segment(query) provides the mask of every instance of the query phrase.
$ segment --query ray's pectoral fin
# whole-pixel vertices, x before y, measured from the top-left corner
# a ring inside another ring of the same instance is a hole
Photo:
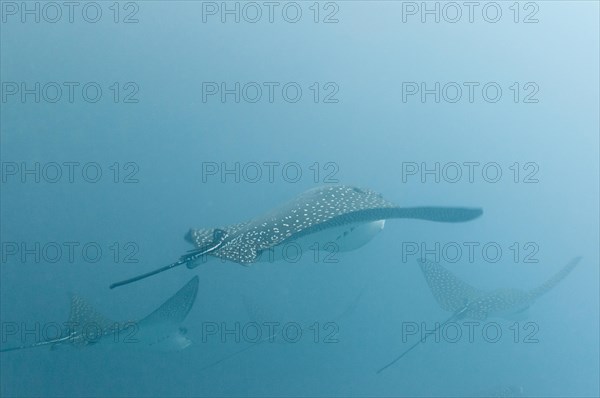
[[[181,256],[179,260],[175,262],[147,273],[135,277],[111,284],[110,287],[111,289],[138,281],[184,264],[189,264],[188,267],[193,268],[199,264],[196,260],[202,256],[211,252],[219,248],[224,242],[228,235],[227,232],[221,229],[213,229],[213,240],[207,243],[203,246],[192,250]]]
[[[478,297],[482,296],[484,292],[466,283],[458,278],[439,264],[428,260],[420,259],[417,261],[428,285],[434,297],[442,309],[449,311],[457,311],[464,307],[465,303],[473,301]]]
[[[191,340],[186,337],[187,330],[181,325],[189,313],[194,304],[197,297],[199,282],[198,276],[195,276],[183,287],[175,294],[149,315],[137,322],[139,329],[139,340],[152,349],[160,351],[167,351],[180,350],[185,348],[192,344]]]
[[[175,294],[167,300],[158,308],[146,317],[139,321],[140,325],[159,323],[168,323],[174,325],[178,325],[182,323],[190,311],[196,299],[199,285],[199,280],[198,276],[195,276]]]

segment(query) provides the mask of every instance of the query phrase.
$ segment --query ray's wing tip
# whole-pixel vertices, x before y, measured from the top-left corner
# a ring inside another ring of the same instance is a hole
[[[184,290],[191,291],[192,297],[190,300],[192,306],[195,301],[197,296],[199,285],[199,277],[200,276],[196,275],[188,281],[184,287],[180,290]]]
[[[194,287],[194,289],[197,289],[199,284],[199,276],[197,275],[190,279],[189,283],[187,284]]]
[[[479,207],[475,207],[473,208],[467,208],[463,209],[466,214],[467,220],[470,220],[478,218],[482,216],[483,214],[483,208]]]
[[[433,212],[433,218],[426,218],[436,221],[455,223],[468,222],[483,216],[483,208],[479,207],[460,207],[448,206],[438,207],[434,206],[423,208]]]

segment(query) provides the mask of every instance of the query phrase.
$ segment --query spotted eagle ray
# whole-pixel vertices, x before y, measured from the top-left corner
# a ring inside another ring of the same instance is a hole
[[[66,327],[59,337],[27,345],[1,349],[0,352],[12,351],[49,345],[53,350],[62,345],[68,345],[78,348],[82,348],[102,342],[122,343],[129,347],[144,347],[164,351],[179,350],[188,347],[192,342],[185,336],[186,331],[181,325],[194,304],[198,290],[199,278],[196,276],[154,311],[139,321],[115,322],[101,314],[82,298],[78,296],[72,296],[69,320],[65,325]]]
[[[197,247],[182,256],[178,261],[148,273],[136,277],[112,284],[111,288],[134,282],[184,264],[190,269],[199,265],[203,261],[196,261],[208,255],[248,266],[266,257],[261,254],[290,242],[300,242],[301,246],[322,242],[321,249],[329,243],[333,243],[336,251],[347,251],[357,249],[369,241],[382,230],[387,219],[398,218],[417,219],[440,222],[465,222],[479,217],[482,213],[481,208],[445,207],[400,207],[384,199],[380,194],[370,190],[344,185],[312,188],[292,200],[261,216],[245,222],[224,227],[214,228],[193,229],[189,231],[185,238]]]
[[[581,257],[576,257],[543,284],[529,291],[511,288],[502,288],[487,292],[476,288],[461,280],[437,263],[421,259],[417,260],[428,285],[441,308],[447,311],[453,311],[453,315],[424,336],[392,361],[376,372],[380,373],[397,362],[414,348],[425,341],[429,335],[434,334],[450,322],[462,319],[484,320],[490,317],[496,317],[512,319],[523,314],[538,298],[552,289],[570,273],[580,261]]]

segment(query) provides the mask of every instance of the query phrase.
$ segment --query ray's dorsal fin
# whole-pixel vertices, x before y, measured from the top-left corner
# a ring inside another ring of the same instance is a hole
[[[484,292],[474,287],[459,279],[450,272],[440,265],[431,261],[420,259],[417,261],[429,287],[434,297],[442,309],[449,311],[456,311],[464,307],[465,302],[470,302],[481,296]]]
[[[167,300],[158,308],[146,317],[139,321],[139,325],[158,323],[168,323],[174,325],[179,325],[186,317],[190,311],[196,299],[199,285],[199,277],[195,276],[184,286],[180,290]]]
[[[220,230],[225,231],[228,236],[231,236],[235,234],[245,226],[249,223],[247,221],[242,223],[234,224],[226,227],[210,228],[201,228],[197,229],[191,228],[185,235],[183,239],[199,248],[211,243],[214,241],[214,234],[215,230]]]
[[[559,283],[577,266],[581,259],[581,257],[579,256],[573,259],[559,271],[549,279],[541,285],[536,288],[531,290],[529,293],[531,300],[534,300],[546,293],[556,286]]]

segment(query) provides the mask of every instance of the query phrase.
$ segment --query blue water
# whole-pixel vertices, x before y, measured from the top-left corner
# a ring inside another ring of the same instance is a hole
[[[177,1],[103,2],[76,4],[2,1],[0,80],[2,84],[1,298],[2,348],[43,340],[44,326],[69,319],[69,296],[79,293],[104,315],[117,320],[138,319],[148,314],[197,274],[201,278],[197,301],[183,324],[193,345],[176,352],[124,349],[122,344],[98,344],[91,348],[43,347],[0,354],[0,396],[535,396],[586,397],[599,395],[599,4],[593,1],[482,2],[472,9],[462,3],[367,1],[246,3]],[[303,252],[298,260],[255,264],[249,267],[217,260],[189,271],[183,267],[113,291],[108,284],[168,264],[193,247],[182,239],[189,227],[218,227],[248,220],[313,187],[338,183],[373,189],[400,206],[481,206],[484,216],[468,223],[446,224],[414,220],[388,220],[384,230],[360,250],[333,255],[334,262],[325,261],[324,252]],[[428,340],[382,374],[374,373],[419,338],[405,333],[407,325],[430,328],[451,315],[438,306],[415,261],[422,246],[445,267],[478,289],[535,288],[576,256],[583,256],[578,268],[530,308],[528,317],[520,320],[488,319],[476,328],[474,338]],[[297,342],[263,343],[207,369],[209,365],[251,344],[234,329],[254,321],[308,325]],[[503,335],[496,343],[480,331],[492,321]],[[217,324],[218,334],[206,333]],[[464,250],[455,258],[456,245]],[[469,259],[467,245],[475,248]]]

